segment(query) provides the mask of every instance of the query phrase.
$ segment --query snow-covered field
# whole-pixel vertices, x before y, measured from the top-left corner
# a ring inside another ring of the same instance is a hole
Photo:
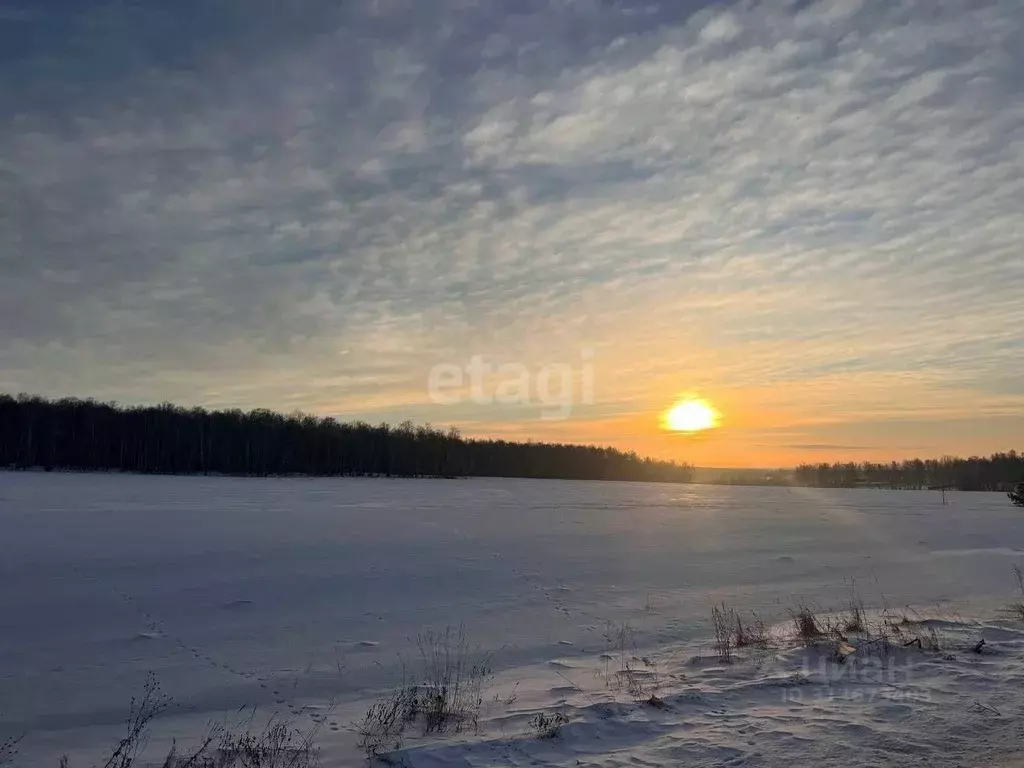
[[[55,765],[60,754],[85,767],[120,734],[129,701],[152,671],[175,704],[154,726],[148,747],[155,760],[175,736],[187,744],[211,721],[233,716],[246,704],[315,724],[325,766],[361,763],[349,725],[378,693],[394,684],[419,632],[462,624],[473,644],[491,650],[497,674],[486,695],[479,732],[429,739],[407,738],[402,758],[409,765],[777,765],[840,757],[846,765],[986,765],[1007,763],[1024,743],[1024,625],[1000,617],[999,608],[1016,599],[1012,565],[1024,563],[1024,517],[999,494],[952,494],[946,507],[937,493],[755,488],[509,480],[261,479],[0,473],[0,738],[25,732],[16,765]],[[767,652],[740,651],[732,664],[718,663],[711,648],[710,607],[721,602],[783,624],[798,599],[822,609],[843,607],[853,581],[867,605],[920,619],[941,639],[941,653],[900,648],[883,658],[863,650],[845,665],[831,663],[827,648],[777,647]],[[629,656],[643,659],[665,708],[639,704],[609,683],[609,669],[621,661],[609,636],[629,625]],[[528,723],[536,713],[562,710],[570,718],[557,739],[537,739]],[[969,650],[985,637],[984,654]]]

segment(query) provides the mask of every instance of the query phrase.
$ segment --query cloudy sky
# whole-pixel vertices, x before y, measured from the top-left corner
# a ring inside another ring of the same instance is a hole
[[[1020,448],[1024,434],[1024,7],[1018,0],[772,0],[764,2],[573,0],[4,0],[0,4],[0,389],[118,400],[306,410],[348,418],[460,425],[467,434],[599,442],[713,466],[776,466],[804,460],[875,459]],[[427,384],[437,365],[466,367],[474,355],[527,370],[535,393],[522,404],[473,402],[468,391],[437,403]],[[659,431],[659,413],[686,392],[709,398],[723,414],[723,428],[697,439]],[[567,420],[542,419],[537,384],[550,364],[572,371],[573,408]],[[594,396],[583,396],[589,364]]]

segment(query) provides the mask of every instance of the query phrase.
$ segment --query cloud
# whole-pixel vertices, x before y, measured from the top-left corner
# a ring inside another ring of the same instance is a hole
[[[10,47],[0,81],[0,269],[0,386],[138,398],[299,406],[379,413],[389,399],[415,417],[445,420],[429,406],[425,384],[431,365],[491,353],[529,365],[574,360],[583,345],[597,349],[602,402],[628,414],[652,408],[675,389],[742,390],[787,418],[843,419],[859,409],[895,417],[931,406],[944,419],[967,400],[992,413],[1020,408],[1024,386],[1011,375],[1024,347],[1019,199],[1024,199],[1024,61],[1014,42],[1024,30],[1024,12],[1011,0],[869,4],[851,0],[809,3],[332,3],[309,0],[292,8],[260,1],[243,15],[229,4],[184,2],[158,10],[121,4],[57,5],[45,15],[16,2],[14,28],[33,27],[37,48]]]
[[[821,451],[833,453],[838,452],[853,452],[877,450],[878,446],[860,446],[848,445],[826,444],[794,444],[785,446],[785,447],[801,451]]]

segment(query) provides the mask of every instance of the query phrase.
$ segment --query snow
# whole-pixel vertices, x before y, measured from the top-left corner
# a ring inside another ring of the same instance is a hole
[[[710,657],[684,658],[675,647],[663,661],[655,660],[669,690],[658,707],[634,703],[629,696],[603,689],[594,679],[589,661],[576,661],[562,670],[573,686],[551,679],[548,695],[515,704],[511,713],[487,724],[494,735],[465,744],[435,744],[405,749],[403,764],[411,767],[499,765],[619,766],[634,765],[732,765],[755,766],[813,765],[839,759],[845,765],[997,765],[1017,754],[1024,729],[1020,724],[1021,684],[1024,680],[1024,633],[1018,628],[958,622],[940,622],[942,642],[949,649],[935,655],[898,647],[884,656],[836,664],[822,648],[791,647],[767,659],[747,655],[723,666]],[[557,739],[543,740],[531,735],[526,716],[542,707],[555,705],[570,718]],[[980,637],[995,638],[994,647],[981,656],[966,649]],[[528,734],[511,740],[503,731]]]
[[[479,732],[436,739],[408,738],[402,756],[408,765],[622,765],[626,764],[775,765],[840,755],[847,765],[905,764],[974,765],[1009,760],[1021,738],[1024,625],[1000,617],[999,608],[1015,599],[1012,565],[1024,562],[1022,515],[999,494],[949,494],[946,507],[938,493],[507,480],[259,479],[0,472],[0,737],[26,732],[17,765],[54,765],[61,753],[86,766],[120,734],[128,702],[152,671],[176,704],[154,725],[148,752],[155,758],[176,737],[188,744],[213,720],[232,717],[244,705],[290,714],[301,724],[324,723],[319,736],[325,766],[362,763],[350,726],[376,694],[393,684],[418,632],[462,624],[473,643],[491,651],[498,674],[488,695]],[[832,673],[824,650],[781,645],[770,656],[742,654],[729,666],[713,661],[709,607],[722,601],[781,623],[797,599],[822,608],[842,607],[853,582],[866,602],[939,623],[943,653],[898,649],[896,669]],[[649,707],[607,686],[608,627],[629,624],[636,649],[655,664],[666,708]],[[527,724],[532,715],[561,708],[570,716],[558,739],[537,740]],[[988,640],[983,655],[969,650],[982,636]]]

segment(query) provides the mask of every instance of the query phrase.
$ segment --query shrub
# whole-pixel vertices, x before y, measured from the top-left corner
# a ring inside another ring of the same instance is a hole
[[[551,715],[541,712],[535,715],[529,722],[530,726],[534,729],[539,739],[554,739],[560,737],[562,726],[570,722],[568,717],[563,711],[559,711]]]
[[[1009,499],[1015,506],[1024,507],[1024,481],[1016,485],[1015,489],[1007,494]]]

